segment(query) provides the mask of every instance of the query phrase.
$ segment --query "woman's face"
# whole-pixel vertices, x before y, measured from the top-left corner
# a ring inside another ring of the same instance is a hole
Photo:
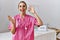
[[[18,9],[22,12],[25,12],[26,10],[27,9],[25,4],[23,3],[19,3]]]

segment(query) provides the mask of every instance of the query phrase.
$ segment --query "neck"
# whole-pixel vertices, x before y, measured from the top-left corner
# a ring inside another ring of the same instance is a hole
[[[22,13],[21,11],[21,14],[20,14],[23,19],[26,14],[26,12]]]

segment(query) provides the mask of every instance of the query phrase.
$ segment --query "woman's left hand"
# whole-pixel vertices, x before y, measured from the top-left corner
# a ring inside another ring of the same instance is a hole
[[[35,12],[35,11],[33,7],[34,6],[29,6],[28,11],[34,14]]]

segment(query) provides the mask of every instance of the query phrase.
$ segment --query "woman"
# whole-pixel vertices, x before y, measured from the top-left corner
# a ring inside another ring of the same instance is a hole
[[[11,40],[34,40],[34,27],[35,25],[39,26],[43,25],[43,22],[42,21],[37,14],[32,6],[29,7],[29,11],[34,15],[34,17],[26,14],[27,6],[27,5],[24,1],[20,1],[18,5],[18,9],[20,12],[20,13],[12,18],[11,16],[8,16],[8,18],[11,23],[10,22],[8,29],[9,27],[9,29],[13,35],[13,39]]]

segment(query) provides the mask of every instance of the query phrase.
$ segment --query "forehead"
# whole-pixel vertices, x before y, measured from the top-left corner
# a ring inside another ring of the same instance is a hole
[[[25,5],[25,3],[19,3],[19,5]]]

